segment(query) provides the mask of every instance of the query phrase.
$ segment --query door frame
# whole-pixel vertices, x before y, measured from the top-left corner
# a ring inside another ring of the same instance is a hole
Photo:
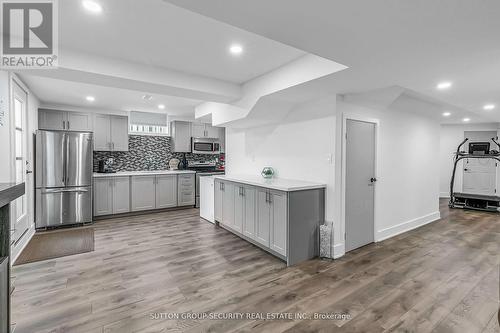
[[[345,217],[346,209],[346,169],[347,165],[346,156],[346,148],[347,144],[346,139],[347,121],[350,120],[375,124],[375,137],[374,152],[375,156],[374,167],[374,177],[379,180],[378,172],[379,168],[379,142],[380,144],[379,135],[379,127],[380,123],[379,119],[368,117],[362,115],[347,113],[343,113],[342,117],[341,146],[342,144],[341,163],[341,203],[340,207],[341,213],[341,231],[343,254],[335,254],[335,257],[345,254],[346,244],[346,215]],[[377,208],[378,204],[377,191],[377,187],[375,184],[374,189],[374,208],[373,212],[374,230],[374,242],[378,242],[377,231]]]

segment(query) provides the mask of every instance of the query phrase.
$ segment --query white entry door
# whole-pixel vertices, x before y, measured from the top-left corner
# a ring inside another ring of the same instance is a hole
[[[25,194],[17,199],[12,203],[11,238],[14,243],[20,239],[29,228],[29,216],[28,195],[32,194],[30,191],[33,187],[31,170],[27,170],[28,164],[27,154],[28,150],[28,141],[27,118],[26,110],[27,110],[27,92],[13,80],[12,114],[14,118],[13,123],[14,134],[12,138],[14,141],[13,145],[15,158],[13,167],[14,169],[16,183],[25,182]],[[26,176],[28,171],[30,173],[29,182]]]
[[[345,227],[345,248],[347,252],[368,244],[374,242],[374,207],[375,173],[375,146],[376,124],[368,122],[353,120],[347,120],[346,125],[346,152],[345,156],[346,160]]]
[[[497,161],[492,159],[476,159],[472,158],[463,160],[463,193],[474,194],[495,195],[496,191],[496,173]],[[491,140],[491,138],[496,138],[497,134],[495,131],[466,131],[464,134],[465,138],[469,138],[469,140],[466,144],[466,151],[468,151],[468,144],[471,142],[490,142],[491,146],[490,149],[498,149]]]

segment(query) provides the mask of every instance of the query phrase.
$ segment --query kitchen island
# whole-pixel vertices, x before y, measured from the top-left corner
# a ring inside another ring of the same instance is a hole
[[[286,179],[265,179],[261,177],[247,176],[215,176],[215,204],[214,217],[218,225],[287,262],[289,266],[319,255],[319,226],[324,223],[325,205],[325,194],[326,184]]]
[[[25,184],[21,183],[17,184],[13,183],[0,183],[0,332],[10,332],[10,296],[11,292],[10,281],[10,237],[11,233],[10,214],[10,203],[21,196],[25,193]]]

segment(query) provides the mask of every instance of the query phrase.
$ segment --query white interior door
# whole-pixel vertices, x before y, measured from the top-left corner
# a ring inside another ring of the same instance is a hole
[[[466,193],[472,194],[495,195],[496,191],[496,170],[497,164],[496,160],[490,159],[471,159],[463,159],[463,192]],[[497,133],[494,131],[466,131],[464,134],[465,138],[469,138],[465,148],[468,152],[468,144],[471,142],[490,142],[491,146],[490,149],[498,149],[491,140],[491,138],[496,137]]]
[[[25,182],[25,194],[14,201],[12,205],[12,216],[11,225],[12,241],[17,242],[29,227],[29,216],[28,195],[33,201],[33,179],[27,156],[28,150],[28,144],[29,132],[27,128],[27,92],[13,80],[13,94],[12,98],[13,104],[13,110],[12,115],[14,116],[13,127],[14,134],[12,137],[14,141],[13,145],[14,149],[14,165],[13,165],[16,183]],[[29,171],[29,177],[26,176]]]
[[[375,173],[375,146],[376,124],[362,121],[352,120],[347,120],[346,125],[346,187],[345,208],[346,252],[350,251],[370,243],[374,242],[374,203]]]

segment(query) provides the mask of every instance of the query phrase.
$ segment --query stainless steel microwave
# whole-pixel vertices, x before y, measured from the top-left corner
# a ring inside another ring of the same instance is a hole
[[[220,143],[219,139],[211,138],[194,138],[193,136],[192,140],[191,151],[196,154],[219,154],[220,152]]]

